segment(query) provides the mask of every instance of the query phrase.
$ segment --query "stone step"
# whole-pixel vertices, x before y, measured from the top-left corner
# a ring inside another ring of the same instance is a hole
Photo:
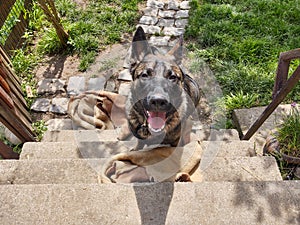
[[[137,224],[189,224],[193,225],[230,224],[246,224],[250,225],[265,224],[279,225],[286,224],[299,224],[300,208],[300,181],[280,181],[278,182],[213,182],[191,183],[161,183],[128,185],[112,184],[101,185],[97,184],[38,185],[0,185],[0,216],[2,224],[72,224],[76,225],[87,224],[122,224],[126,225]]]
[[[47,131],[44,136],[42,140],[44,142],[84,142],[105,141],[118,141],[118,130],[102,130],[104,131],[96,130],[54,130],[52,131]],[[239,140],[238,132],[233,129],[224,130],[204,129],[196,130],[193,134],[193,139],[202,140],[219,141],[223,140],[227,141],[232,140]]]
[[[20,159],[38,159],[81,158],[106,158],[121,152],[128,151],[136,144],[134,142],[126,141],[105,141],[107,142],[99,141],[93,142],[80,142],[76,143],[56,142],[28,142],[24,144],[21,152]],[[210,153],[220,157],[248,156],[253,156],[254,148],[253,143],[248,141],[202,141],[201,145],[206,155]]]
[[[89,183],[98,183],[98,174],[106,159],[50,159],[48,160],[6,160],[0,161],[0,184],[54,184]],[[282,180],[274,158],[272,157],[250,157],[228,158],[222,158],[218,157],[212,158],[207,157],[202,159],[199,167],[196,172],[205,181],[256,181],[258,180],[265,181]]]

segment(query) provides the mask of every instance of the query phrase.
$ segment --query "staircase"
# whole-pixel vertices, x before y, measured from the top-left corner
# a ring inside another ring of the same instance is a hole
[[[296,181],[282,181],[277,165],[273,157],[253,156],[254,146],[251,141],[239,141],[237,131],[233,130],[216,131],[212,130],[197,130],[193,133],[201,143],[203,149],[202,160],[210,156],[213,148],[215,156],[210,163],[203,167],[201,163],[198,169],[202,177],[202,182],[184,183],[99,184],[98,175],[104,160],[117,152],[129,150],[134,141],[121,142],[117,140],[117,133],[112,130],[103,131],[71,130],[54,130],[46,133],[42,142],[38,143],[25,142],[20,160],[6,160],[0,161],[0,218],[1,224],[299,224],[300,214],[300,183]]]

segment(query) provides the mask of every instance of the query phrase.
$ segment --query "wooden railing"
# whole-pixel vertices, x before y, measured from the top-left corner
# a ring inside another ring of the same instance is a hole
[[[28,15],[24,15],[31,9],[32,4],[32,0],[1,0],[0,3],[0,44],[8,55],[12,55],[14,50],[20,47],[24,41],[23,37],[28,25],[29,20]]]
[[[253,123],[247,132],[242,138],[242,140],[249,140],[259,128],[265,121],[273,112],[289,93],[292,89],[296,86],[300,79],[300,64],[296,69],[288,80],[288,76],[289,68],[291,60],[300,59],[300,47],[299,49],[295,49],[287,52],[283,52],[280,54],[277,71],[276,76],[272,97],[272,101],[267,107],[257,120]]]
[[[14,73],[12,69],[11,63],[8,57],[0,47],[0,121],[11,131],[23,142],[30,141],[35,141],[35,135],[32,129],[31,122],[31,117],[27,109],[27,105],[22,93],[20,81]],[[4,157],[9,154],[9,149],[5,149],[0,147],[0,154]]]

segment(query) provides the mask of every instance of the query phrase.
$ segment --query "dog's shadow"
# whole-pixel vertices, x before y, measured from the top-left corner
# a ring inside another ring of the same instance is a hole
[[[174,186],[174,182],[165,182],[161,183],[134,184],[133,187],[135,193],[136,199],[140,214],[141,220],[141,224],[146,225],[161,224],[165,224],[168,213],[169,208],[173,197]]]

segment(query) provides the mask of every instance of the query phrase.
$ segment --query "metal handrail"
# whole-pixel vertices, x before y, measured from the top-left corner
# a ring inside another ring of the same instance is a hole
[[[279,59],[275,82],[272,97],[272,101],[263,112],[259,117],[251,126],[245,135],[240,139],[245,140],[249,140],[265,121],[274,111],[278,106],[285,98],[297,84],[300,79],[300,64],[290,77],[288,80],[288,73],[291,60],[300,59],[300,48],[289,51],[280,53]]]

